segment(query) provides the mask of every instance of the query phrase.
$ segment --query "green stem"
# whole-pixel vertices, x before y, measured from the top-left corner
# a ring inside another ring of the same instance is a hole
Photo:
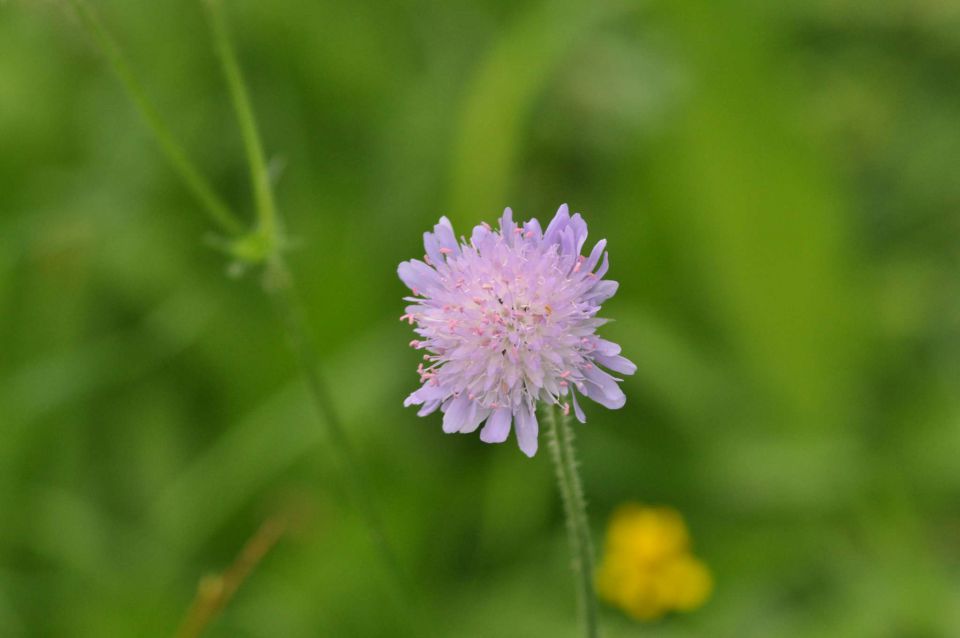
[[[216,49],[230,94],[243,142],[250,173],[251,183],[256,206],[259,236],[264,243],[262,247],[265,255],[272,255],[278,248],[278,215],[267,165],[255,117],[244,78],[231,40],[220,0],[202,0],[206,9]]]
[[[126,91],[153,135],[163,154],[186,187],[195,197],[214,222],[230,235],[237,235],[244,232],[243,224],[219,197],[188,157],[182,147],[176,140],[147,96],[143,87],[137,79],[118,43],[105,28],[96,11],[86,0],[68,0],[76,10],[81,22],[118,76]]]
[[[599,636],[597,603],[593,585],[594,564],[593,549],[582,486],[577,467],[574,446],[574,435],[569,415],[562,415],[558,420],[556,406],[545,406],[543,411],[547,427],[548,443],[554,465],[565,512],[573,569],[578,596],[578,606],[584,634],[587,638],[595,638]]]

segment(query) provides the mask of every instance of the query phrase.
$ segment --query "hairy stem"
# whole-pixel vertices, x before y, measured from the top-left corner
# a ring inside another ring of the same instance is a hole
[[[78,14],[80,21],[117,75],[169,163],[186,187],[193,195],[216,224],[225,232],[231,235],[238,235],[245,230],[239,219],[215,192],[186,154],[171,132],[146,94],[117,42],[105,27],[95,9],[85,0],[68,0]]]
[[[597,638],[599,634],[597,604],[593,584],[594,565],[593,548],[586,512],[586,505],[577,466],[574,445],[574,435],[569,415],[561,415],[558,419],[556,406],[546,406],[543,410],[547,427],[548,443],[554,465],[565,512],[569,542],[572,556],[571,566],[574,574],[578,597],[578,604],[584,635],[588,638]]]

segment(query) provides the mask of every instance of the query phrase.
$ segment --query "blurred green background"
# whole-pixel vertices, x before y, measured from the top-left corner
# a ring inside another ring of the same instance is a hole
[[[607,637],[960,637],[960,3],[948,0],[732,2],[432,1],[229,2],[229,15],[277,179],[278,201],[295,246],[290,256],[331,386],[394,543],[414,577],[415,613],[429,630],[406,630],[400,605],[339,478],[282,330],[255,272],[230,278],[227,258],[207,244],[212,227],[168,167],[113,74],[72,13],[55,0],[0,2],[0,636],[172,636],[203,575],[226,568],[263,519],[292,511],[299,523],[263,561],[207,635],[226,637],[399,636],[517,637],[577,635],[562,516],[546,453],[528,461],[511,441],[500,447],[442,433],[437,415],[421,420],[400,404],[417,381],[395,264],[421,254],[420,234],[446,213],[460,233],[512,205],[518,218],[549,219],[562,201],[586,216],[594,239],[607,236],[619,292],[603,309],[614,321],[602,331],[639,364],[620,412],[591,406],[588,425],[577,428],[592,525],[599,536],[613,508],[630,500],[676,506],[688,520],[696,552],[712,569],[717,586],[710,602],[694,613],[642,625],[606,608]],[[252,216],[242,145],[198,1],[95,3],[172,128],[230,203]]]

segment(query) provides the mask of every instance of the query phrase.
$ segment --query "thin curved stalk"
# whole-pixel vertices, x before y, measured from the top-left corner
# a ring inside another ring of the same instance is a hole
[[[266,160],[248,90],[231,40],[220,0],[203,0],[216,50],[229,91],[239,127],[246,155],[257,214],[257,230],[263,243],[264,255],[270,255],[279,250],[279,219]]]
[[[187,188],[201,205],[203,209],[220,228],[229,235],[238,235],[244,232],[244,225],[240,220],[215,192],[187,155],[164,122],[135,75],[118,43],[107,30],[96,11],[86,0],[68,0],[76,11],[82,23],[117,75],[169,163]]]

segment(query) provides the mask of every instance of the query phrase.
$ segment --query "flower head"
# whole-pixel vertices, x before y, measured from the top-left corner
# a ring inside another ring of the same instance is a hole
[[[607,320],[596,317],[602,303],[616,292],[618,283],[602,279],[608,268],[605,240],[600,240],[586,257],[581,252],[587,237],[587,225],[578,213],[572,216],[563,204],[544,232],[536,218],[518,225],[507,207],[497,230],[485,223],[475,227],[469,240],[457,240],[449,220],[443,216],[432,232],[424,233],[425,259],[401,262],[397,273],[413,294],[404,316],[419,336],[410,345],[425,352],[419,371],[422,386],[409,396],[403,405],[421,405],[419,416],[442,410],[444,432],[472,433],[485,422],[479,437],[487,443],[504,442],[513,423],[521,450],[530,457],[537,451],[538,426],[535,411],[538,401],[559,405],[568,414],[571,404],[578,420],[586,422],[576,392],[614,410],[626,402],[617,379],[598,367],[630,375],[637,367],[619,354],[621,347],[594,334]]]
[[[597,591],[600,597],[640,620],[652,620],[672,611],[690,611],[702,605],[709,596],[712,588],[712,579],[706,566],[691,554],[689,543],[689,535],[681,515],[669,507],[645,507],[634,504],[627,504],[619,508],[612,517],[607,532],[603,558],[597,573]]]

